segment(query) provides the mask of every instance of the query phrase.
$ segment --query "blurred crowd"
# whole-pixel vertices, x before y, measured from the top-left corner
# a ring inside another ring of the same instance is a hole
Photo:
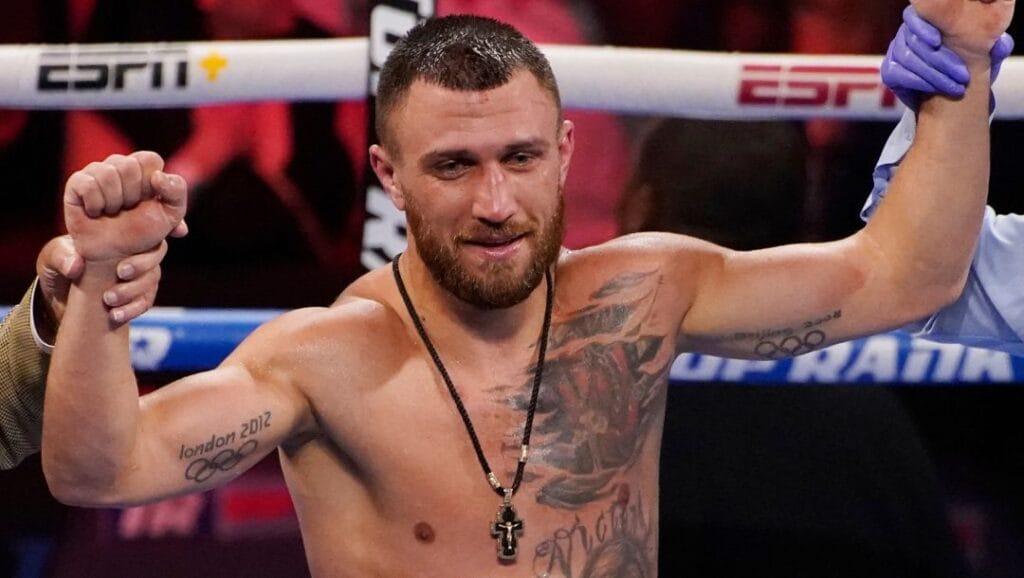
[[[20,295],[38,247],[60,229],[59,196],[63,179],[75,169],[112,153],[144,148],[160,152],[191,185],[191,236],[173,244],[159,301],[164,305],[289,307],[328,302],[362,270],[358,258],[361,239],[367,116],[362,102],[318,103],[263,102],[184,109],[51,111],[0,110],[0,166],[6,210],[0,214],[0,302],[12,302]],[[710,203],[699,197],[702,150],[730,145],[735,127],[715,122],[682,138],[668,119],[621,117],[598,111],[568,111],[577,126],[577,150],[566,193],[569,248],[604,241],[629,228],[654,226],[643,215],[663,213],[665,196],[679,218],[701,220],[714,213],[738,232],[770,226],[773,234],[758,241],[764,244],[839,237],[859,226],[857,211],[869,184],[870,169],[890,125],[817,120],[790,124],[787,147],[772,147],[780,157],[799,153],[802,163],[779,158],[777,165],[798,168],[770,191],[751,191],[741,183],[729,197]],[[539,43],[586,43],[723,51],[881,54],[898,23],[903,0],[729,0],[639,0],[633,3],[604,0],[439,0],[438,13],[473,12],[509,21]],[[38,0],[15,3],[0,22],[0,43],[118,42],[313,38],[367,35],[369,3],[365,0],[215,0],[132,2],[125,0]],[[737,167],[736,182],[761,167]],[[736,210],[754,203],[764,211]]]

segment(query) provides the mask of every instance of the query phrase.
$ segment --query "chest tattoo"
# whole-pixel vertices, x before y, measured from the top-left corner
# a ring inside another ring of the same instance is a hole
[[[609,496],[616,475],[633,464],[640,455],[644,444],[663,414],[665,386],[668,371],[674,358],[671,342],[666,333],[652,330],[649,322],[659,280],[654,272],[624,274],[614,278],[591,296],[591,304],[553,323],[551,349],[538,405],[532,449],[536,462],[547,466],[537,500],[544,505],[566,509],[577,509]],[[508,390],[509,403],[521,410],[528,405],[528,397]],[[518,385],[513,391],[525,391]]]

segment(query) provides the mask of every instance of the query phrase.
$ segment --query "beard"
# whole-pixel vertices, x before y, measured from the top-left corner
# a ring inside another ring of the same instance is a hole
[[[560,185],[556,210],[548,221],[535,228],[526,223],[505,223],[494,225],[479,221],[467,230],[457,232],[449,240],[437,233],[429,223],[424,221],[417,206],[407,198],[407,217],[410,234],[415,241],[419,255],[438,284],[465,303],[484,309],[499,309],[511,307],[525,300],[540,283],[545,273],[558,258],[564,235],[564,201]],[[528,247],[528,262],[523,273],[518,273],[516,263],[511,261],[488,262],[478,271],[469,271],[460,258],[459,246],[475,238],[494,236],[513,238],[524,234],[523,241]]]

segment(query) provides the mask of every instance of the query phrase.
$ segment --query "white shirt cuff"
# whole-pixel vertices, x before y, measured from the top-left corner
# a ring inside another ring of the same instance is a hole
[[[47,354],[51,354],[53,350],[53,344],[46,343],[39,334],[36,323],[35,308],[35,304],[37,297],[42,298],[39,294],[39,279],[37,278],[33,283],[29,305],[30,317],[30,325],[33,338],[37,346],[43,352]]]

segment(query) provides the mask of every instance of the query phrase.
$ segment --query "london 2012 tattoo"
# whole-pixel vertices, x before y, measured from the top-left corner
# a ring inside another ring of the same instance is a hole
[[[709,336],[692,336],[688,338],[694,343],[719,346],[727,343],[732,347],[744,347],[749,343],[754,355],[763,359],[772,360],[795,356],[813,351],[828,341],[828,336],[821,326],[842,317],[842,311],[838,309],[812,320],[804,321],[800,325],[752,331],[740,331],[725,335]]]
[[[198,483],[203,483],[219,472],[228,472],[234,468],[258,447],[258,441],[252,438],[236,449],[229,448],[222,450],[210,458],[200,458],[190,463],[185,472],[185,478]]]
[[[651,273],[626,273],[614,278],[593,294],[598,301],[557,321],[552,327],[552,338],[543,385],[537,407],[532,452],[543,471],[542,485],[537,494],[538,503],[557,508],[577,509],[610,495],[613,480],[618,473],[631,466],[640,455],[644,443],[663,413],[667,372],[674,358],[673,349],[667,335],[646,333],[644,327],[659,285],[659,277]],[[529,401],[522,387],[496,389],[517,408],[525,410]]]
[[[255,451],[260,443],[253,437],[271,425],[271,411],[266,411],[240,424],[239,428],[222,435],[212,434],[209,440],[197,444],[189,445],[182,444],[179,453],[179,460],[196,458],[189,463],[185,471],[185,478],[198,483],[203,483],[219,472],[227,472],[233,469],[247,457]],[[236,441],[245,440],[239,447],[232,447]]]
[[[583,523],[577,515],[573,524],[559,529],[536,547],[532,564],[532,574],[540,578],[653,577],[656,573],[656,545],[655,526],[652,522],[653,512],[645,508],[642,495],[631,496],[631,487],[624,484],[612,488],[615,496],[611,504],[590,524]]]
[[[758,340],[754,348],[756,355],[764,359],[772,360],[804,354],[814,350],[827,341],[827,336],[819,327],[828,322],[841,318],[842,310],[836,310],[826,315],[812,320],[803,322],[799,329],[788,328],[780,334],[764,337]]]

